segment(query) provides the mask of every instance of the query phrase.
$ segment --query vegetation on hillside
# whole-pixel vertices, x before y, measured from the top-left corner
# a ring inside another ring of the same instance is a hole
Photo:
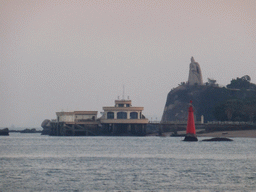
[[[220,121],[248,121],[255,122],[256,120],[256,85],[252,83],[250,83],[250,77],[246,75],[241,78],[233,79],[230,84],[227,85],[227,88],[232,89],[236,89],[240,90],[240,95],[244,95],[242,99],[238,97],[235,97],[226,99],[221,103],[215,106],[213,113],[216,119]],[[246,91],[252,92],[251,97],[246,97]]]
[[[213,113],[214,113],[215,118],[220,121],[248,121],[255,122],[256,120],[256,97],[253,98],[241,100],[239,99],[230,99],[216,106]]]
[[[251,78],[247,75],[240,78],[234,79],[225,87],[221,87],[214,83],[210,83],[203,85],[193,85],[193,86],[182,83],[176,88],[171,90],[168,95],[164,111],[162,118],[162,121],[185,121],[187,117],[187,109],[189,101],[192,100],[194,108],[194,113],[198,122],[203,114],[205,122],[212,121],[250,121],[256,122],[256,85],[250,82]]]
[[[250,83],[251,78],[247,75],[243,76],[243,77],[231,80],[231,83],[227,85],[227,88],[234,89],[238,89],[242,90],[245,89],[256,90],[256,85],[252,83]]]

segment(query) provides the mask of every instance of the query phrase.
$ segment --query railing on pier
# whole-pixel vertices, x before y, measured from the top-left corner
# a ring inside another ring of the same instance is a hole
[[[162,122],[160,121],[149,121],[149,123],[154,124],[160,124]]]
[[[187,124],[187,121],[149,121],[150,124],[155,124],[170,125],[182,125]],[[201,121],[196,121],[195,124],[202,124]]]
[[[220,125],[255,125],[255,123],[251,122],[237,121],[208,121],[207,124]]]

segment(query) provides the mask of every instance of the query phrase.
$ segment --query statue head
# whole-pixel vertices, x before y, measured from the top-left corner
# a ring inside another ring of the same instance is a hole
[[[191,63],[194,63],[195,61],[192,55],[191,59]]]

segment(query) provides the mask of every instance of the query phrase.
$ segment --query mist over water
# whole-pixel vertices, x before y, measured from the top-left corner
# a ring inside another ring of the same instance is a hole
[[[0,137],[0,143],[1,147],[0,154],[0,164],[1,168],[0,181],[0,191],[92,191],[96,190],[107,191],[119,190],[124,191],[131,191],[135,190],[144,191],[253,191],[256,184],[256,150],[255,148],[256,140],[251,138],[234,138],[234,142],[198,142],[192,143],[182,142],[182,138],[160,137],[56,137],[42,136],[39,134],[29,134],[11,133],[9,137]]]

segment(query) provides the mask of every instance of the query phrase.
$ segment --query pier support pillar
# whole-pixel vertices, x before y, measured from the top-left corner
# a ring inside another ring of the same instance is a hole
[[[75,134],[75,125],[72,125],[72,136],[76,135]]]

